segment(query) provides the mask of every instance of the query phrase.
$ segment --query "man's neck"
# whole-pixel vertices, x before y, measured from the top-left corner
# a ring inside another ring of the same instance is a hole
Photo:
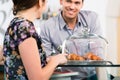
[[[65,17],[63,17],[66,23],[70,29],[74,29],[75,26],[77,21],[77,18],[70,19],[69,17],[69,19]]]

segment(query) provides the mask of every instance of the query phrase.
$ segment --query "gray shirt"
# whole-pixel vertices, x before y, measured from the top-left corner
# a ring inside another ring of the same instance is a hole
[[[90,28],[90,33],[92,33],[96,34],[101,35],[102,33],[100,25],[100,20],[99,22],[98,16],[95,12],[89,11],[80,11],[78,15],[78,21],[75,26],[76,27],[72,30],[68,28],[68,26],[65,22],[61,14],[61,13],[58,15],[49,19],[46,21],[45,21],[44,25],[40,26],[41,30],[40,33],[41,39],[42,37],[42,41],[43,45],[42,43],[43,48],[47,54],[48,57],[52,52],[54,48],[55,49],[57,54],[58,51],[56,50],[61,44],[62,46],[63,41],[70,36],[77,33],[80,33],[83,27],[88,26],[89,30]],[[80,73],[81,71],[80,76],[85,77],[83,76],[88,76],[90,74],[94,73],[94,70],[89,70],[89,68],[80,68],[79,67]],[[76,68],[70,68],[71,70],[78,71],[78,69]]]
[[[90,28],[90,33],[92,33],[96,34],[101,35],[102,33],[99,20],[97,14],[95,12],[87,11],[83,11],[79,12],[83,14],[82,15],[84,16],[84,18],[80,15],[82,14],[79,14],[78,17],[78,21],[74,29],[74,30],[69,29],[67,24],[65,22],[61,14],[58,15],[58,16],[51,18],[46,21],[45,22],[41,27],[40,25],[40,35],[42,39],[44,51],[45,50],[48,56],[49,55],[52,53],[52,50],[58,48],[58,46],[62,45],[63,41],[71,35],[76,33],[80,33],[81,29],[82,28],[87,25],[88,25],[89,30]],[[85,20],[83,19],[85,18]],[[84,21],[86,20],[86,22]]]

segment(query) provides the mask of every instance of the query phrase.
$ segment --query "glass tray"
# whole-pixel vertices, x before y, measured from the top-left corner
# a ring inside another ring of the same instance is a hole
[[[111,61],[99,60],[87,60],[83,61],[77,60],[68,60],[68,62],[64,65],[113,65]]]

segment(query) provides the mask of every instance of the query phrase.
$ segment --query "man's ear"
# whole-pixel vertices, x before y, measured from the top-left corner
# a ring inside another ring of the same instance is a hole
[[[83,8],[84,2],[82,2],[82,7],[80,8]]]

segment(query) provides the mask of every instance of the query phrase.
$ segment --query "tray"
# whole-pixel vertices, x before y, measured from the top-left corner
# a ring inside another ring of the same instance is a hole
[[[68,62],[64,65],[113,65],[112,62],[103,60],[87,60],[83,61],[77,60],[68,60]]]
[[[79,75],[79,72],[75,72],[68,71],[64,72],[54,72],[53,76],[52,74],[52,78],[58,77],[56,78],[61,77],[74,76]]]

